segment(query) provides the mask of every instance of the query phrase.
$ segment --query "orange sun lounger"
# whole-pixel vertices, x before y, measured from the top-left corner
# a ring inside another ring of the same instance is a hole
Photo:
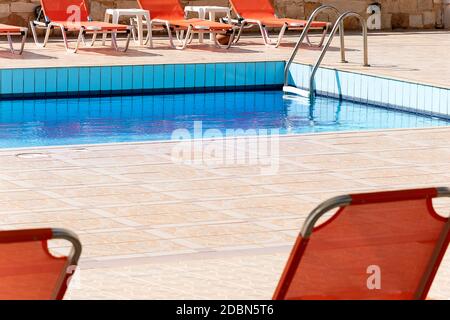
[[[237,38],[239,40],[243,28],[248,25],[257,25],[259,28],[265,45],[278,47],[280,45],[284,35],[288,29],[297,30],[302,30],[308,22],[305,20],[282,18],[278,18],[275,13],[275,9],[269,0],[230,0],[231,5],[238,17],[241,28]],[[331,23],[316,21],[311,24],[311,29],[318,29],[323,30],[322,38],[318,46],[322,46],[324,40],[330,24]],[[281,28],[277,41],[274,45],[270,38],[267,28]],[[308,37],[307,39],[308,43],[310,44]]]
[[[81,252],[81,244],[75,234],[67,230],[61,229],[30,229],[28,230],[0,231],[0,300],[47,300],[62,299],[66,291],[69,282],[75,271]],[[54,239],[66,240],[72,244],[71,253],[67,256],[56,257],[48,250],[47,241]]]
[[[153,26],[161,26],[167,29],[170,43],[171,46],[178,49],[184,49],[192,40],[195,33],[213,33],[215,45],[218,47],[222,47],[229,48],[233,42],[236,28],[232,25],[200,19],[186,19],[185,14],[179,0],[138,0],[140,7],[145,10],[149,10],[151,14],[151,24],[150,31]],[[219,43],[216,36],[218,34],[225,34],[230,36],[230,38],[227,45],[223,46]],[[176,46],[173,41],[172,31],[175,31],[180,44],[179,46]]]
[[[45,21],[43,22],[38,19],[30,22],[32,32],[35,42],[38,47],[44,47],[47,45],[51,30],[58,27],[61,30],[66,50],[73,53],[77,52],[80,42],[88,46],[93,46],[96,40],[97,34],[103,34],[107,33],[111,34],[111,45],[115,50],[124,52],[128,49],[131,33],[131,26],[94,21],[90,18],[88,8],[85,0],[41,0],[42,10],[44,15]],[[71,50],[67,37],[67,31],[79,32],[75,47]],[[124,48],[119,48],[117,41],[117,34],[127,34],[126,44]],[[38,40],[36,28],[46,29],[44,41],[41,44]],[[92,39],[87,45],[85,39],[86,34],[92,34]]]
[[[423,189],[359,194],[336,197],[323,203],[309,215],[296,242],[274,295],[275,299],[425,299],[450,241],[450,218],[438,215],[433,207],[432,200],[437,197],[450,197],[450,189],[446,188]],[[339,209],[330,218],[316,227],[317,220],[332,209]]]
[[[27,32],[28,30],[27,28],[8,25],[4,24],[0,24],[0,36],[6,36],[8,41],[11,53],[16,54],[14,53],[21,54],[22,54],[27,36]],[[19,50],[15,50],[13,45],[12,36],[22,36]]]

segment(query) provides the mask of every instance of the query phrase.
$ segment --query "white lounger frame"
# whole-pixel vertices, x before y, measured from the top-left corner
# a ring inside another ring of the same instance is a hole
[[[97,39],[97,34],[111,34],[111,45],[116,51],[123,52],[127,51],[130,41],[132,25],[125,30],[103,30],[99,27],[92,26],[88,27],[80,27],[77,39],[74,48],[71,48],[67,37],[67,30],[65,26],[61,24],[52,22],[47,17],[44,19],[48,22],[36,21],[30,21],[30,24],[33,36],[36,46],[40,47],[44,47],[47,45],[52,28],[60,28],[66,50],[70,53],[75,53],[78,51],[80,43],[82,43],[87,47],[92,47]],[[127,35],[125,47],[121,48],[119,47],[117,41],[117,34],[125,34]],[[46,29],[43,42],[39,42],[36,30],[39,29]],[[87,43],[85,37],[88,34],[92,34],[92,38],[90,42]],[[89,17],[87,21],[93,21]]]
[[[304,24],[296,23],[284,23],[277,38],[276,44],[274,43],[270,37],[269,33],[266,26],[259,20],[251,19],[244,19],[243,17],[239,17],[238,21],[238,25],[240,25],[240,29],[235,41],[237,43],[241,36],[241,34],[244,28],[249,28],[255,25],[259,27],[262,38],[265,45],[271,47],[279,47],[281,43],[285,33],[289,29],[303,29]],[[322,47],[330,24],[327,23],[327,26],[323,28],[310,28],[313,29],[323,29],[322,36],[320,42],[316,45],[312,44],[308,36],[306,36],[307,45],[311,46]]]
[[[170,46],[176,49],[181,50],[185,49],[187,45],[191,43],[195,34],[201,34],[210,33],[214,34],[214,45],[219,48],[229,49],[234,42],[237,28],[236,26],[230,25],[231,34],[229,41],[227,45],[221,45],[217,40],[216,35],[221,34],[227,34],[228,31],[216,30],[211,30],[206,26],[195,26],[191,25],[185,30],[179,30],[167,20],[153,19],[150,22],[149,30],[144,44],[148,44],[149,41],[150,43],[149,47],[153,48],[153,40],[152,31],[154,26],[161,26],[166,29],[168,34]],[[177,46],[174,42],[174,38],[172,32],[175,31],[176,37],[179,44]],[[136,23],[136,19],[131,19],[132,24]],[[135,37],[134,32],[133,33],[133,37]]]
[[[23,53],[24,47],[26,41],[28,30],[27,28],[21,27],[19,32],[4,32],[0,30],[0,36],[6,36],[10,49],[11,53],[20,55]],[[14,47],[14,44],[12,38],[14,36],[21,36],[21,40],[19,49],[17,51]]]

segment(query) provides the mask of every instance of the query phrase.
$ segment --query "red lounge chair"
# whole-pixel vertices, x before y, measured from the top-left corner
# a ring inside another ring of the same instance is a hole
[[[14,55],[15,53],[22,54],[27,35],[28,28],[27,30],[27,28],[12,26],[10,25],[0,24],[0,36],[6,36],[10,47],[10,50]],[[20,48],[19,50],[15,50],[13,45],[12,36],[22,36]]]
[[[179,1],[180,0],[137,0],[141,8],[150,11],[151,19],[151,30],[153,26],[162,26],[167,29],[169,37],[170,44],[173,48],[184,49],[192,40],[195,33],[213,33],[214,35],[215,46],[220,47],[229,48],[233,42],[235,33],[235,29],[232,25],[200,19],[186,19],[184,11]],[[227,45],[223,46],[219,43],[216,37],[217,34],[226,34],[230,36],[229,40]],[[175,31],[177,37],[180,42],[180,46],[175,46],[173,40],[172,31]]]
[[[257,25],[259,28],[265,45],[278,47],[281,43],[285,32],[289,29],[294,30],[302,30],[308,22],[303,20],[284,18],[278,18],[275,13],[275,9],[269,0],[230,0],[231,5],[238,17],[241,25],[241,28],[237,37],[236,42],[239,40],[243,28],[247,25]],[[311,29],[318,29],[323,30],[322,38],[318,46],[322,46],[324,40],[330,23],[317,21],[311,24]],[[268,26],[270,28],[281,28],[276,44],[273,44],[267,30]],[[307,38],[308,43],[311,45],[309,39]]]
[[[361,194],[337,197],[327,201],[318,207],[309,215],[297,240],[274,295],[274,299],[425,299],[450,240],[450,218],[438,215],[433,208],[432,199],[438,197],[450,197],[450,189],[444,188],[424,189]],[[326,213],[335,208],[339,208],[337,212],[325,222],[315,227],[318,219]]]
[[[69,231],[61,229],[34,229],[30,230],[0,231],[0,300],[38,300],[63,299],[69,281],[75,270],[81,253],[81,245],[76,235]],[[53,239],[63,239],[72,243],[72,249],[69,257],[55,257],[49,251],[47,245],[47,241]]]
[[[31,28],[35,42],[38,47],[46,47],[51,30],[56,27],[61,30],[66,50],[73,53],[77,52],[80,42],[85,44],[85,34],[92,34],[92,41],[86,46],[92,46],[96,40],[97,34],[111,33],[111,45],[115,50],[125,52],[128,48],[131,32],[131,26],[97,21],[92,21],[85,0],[41,0],[42,10],[45,17],[45,22],[38,21],[39,19],[30,22]],[[78,32],[77,40],[74,49],[70,49],[66,33],[72,31]],[[117,43],[117,34],[119,33],[127,35],[125,47],[121,49]],[[46,30],[45,37],[43,43],[39,43],[36,31],[37,28],[42,28]]]

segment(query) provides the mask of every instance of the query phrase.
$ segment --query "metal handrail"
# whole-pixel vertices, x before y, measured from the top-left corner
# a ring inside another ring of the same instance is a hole
[[[301,236],[305,239],[309,238],[313,232],[314,227],[317,221],[326,213],[334,209],[350,205],[352,201],[352,197],[349,195],[342,195],[329,199],[322,203],[313,210],[307,217],[305,221],[301,230]]]
[[[300,37],[295,46],[290,58],[286,64],[284,72],[284,85],[286,86],[288,85],[289,69],[301,45],[306,37],[309,30],[316,16],[321,12],[327,10],[333,10],[339,18],[341,13],[335,6],[329,5],[323,5],[314,10],[307,22]],[[341,52],[341,61],[346,63],[345,56],[345,52],[344,31],[343,22],[341,22],[340,25],[341,26],[340,30]]]
[[[367,37],[368,33],[367,28],[367,24],[364,18],[359,14],[355,12],[351,11],[347,11],[340,16],[337,21],[330,34],[327,42],[322,50],[321,54],[318,59],[313,69],[310,77],[310,81],[309,86],[310,96],[313,97],[315,90],[314,85],[314,81],[315,75],[324,57],[330,46],[336,32],[340,25],[347,18],[352,16],[358,18],[361,24],[362,28],[364,59],[363,66],[367,67],[370,66],[368,62],[368,42]]]

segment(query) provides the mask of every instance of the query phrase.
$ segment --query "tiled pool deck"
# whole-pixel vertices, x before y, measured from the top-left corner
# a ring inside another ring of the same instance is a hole
[[[73,229],[79,234],[84,245],[84,251],[81,262],[80,286],[71,289],[68,298],[270,298],[299,228],[309,211],[320,202],[334,195],[352,192],[441,185],[449,185],[450,177],[449,129],[397,130],[381,132],[328,134],[281,137],[280,142],[279,172],[272,176],[261,176],[259,166],[237,165],[212,168],[175,164],[171,161],[172,143],[150,143],[34,149],[25,152],[44,152],[49,158],[28,159],[15,156],[25,151],[0,151],[1,174],[0,211],[1,229],[58,226]],[[434,298],[450,298],[450,258],[447,254],[432,292]],[[450,213],[450,201],[438,202],[445,215]]]
[[[431,186],[450,186],[450,128],[398,130],[351,133],[286,136],[280,138],[279,171],[276,175],[262,176],[258,166],[244,164],[213,167],[195,167],[174,163],[171,158],[173,143],[146,143],[11,150],[0,150],[0,229],[53,226],[69,228],[78,233],[84,246],[79,277],[71,286],[66,298],[148,298],[152,299],[177,298],[252,298],[270,299],[299,229],[308,212],[320,202],[334,195],[353,192]],[[446,54],[450,48],[449,33],[431,32],[377,35],[371,38],[371,63],[375,66],[365,72],[450,87],[450,68]],[[279,60],[287,57],[288,50],[267,49],[246,38],[247,45],[223,54],[210,49],[194,48],[182,52],[163,49],[148,51],[131,49],[131,57],[125,58],[106,49],[88,49],[77,55],[67,55],[61,50],[34,49],[23,58],[12,59],[2,52],[0,58],[1,67],[53,66],[58,65],[148,63],[153,63],[234,60]],[[430,296],[434,298],[450,298],[450,257],[447,253]],[[351,36],[348,40],[349,60],[356,61],[358,39]],[[440,199],[436,207],[446,215],[450,214],[450,201]],[[339,51],[332,50],[326,66],[343,67],[335,62]],[[43,152],[43,158],[16,157],[18,153]],[[344,67],[357,71],[364,70],[355,63]],[[313,51],[305,51],[304,62],[312,57]]]
[[[297,38],[292,36],[287,38],[287,43],[279,48],[267,48],[261,44],[262,39],[253,37],[246,37],[242,39],[239,45],[228,50],[218,49],[206,44],[202,45],[194,44],[186,50],[182,51],[170,49],[166,40],[156,37],[154,49],[139,48],[132,45],[127,53],[118,53],[113,51],[108,47],[97,47],[81,49],[79,54],[66,54],[60,39],[55,43],[49,43],[48,48],[39,49],[31,42],[27,44],[26,51],[23,56],[12,56],[6,51],[7,47],[3,41],[0,45],[0,68],[58,67],[81,66],[128,65],[183,63],[233,62],[246,61],[278,61],[287,59]],[[361,67],[362,57],[362,41],[360,36],[355,34],[346,34],[347,64],[340,64],[338,44],[340,40],[336,37],[322,65],[329,67],[425,83],[450,88],[450,67],[447,56],[450,49],[450,33],[446,31],[428,31],[430,32],[374,33],[369,34],[369,61],[372,67],[368,68]],[[296,61],[306,63],[313,63],[319,54],[317,50],[300,50]],[[316,42],[319,37],[312,37]]]

